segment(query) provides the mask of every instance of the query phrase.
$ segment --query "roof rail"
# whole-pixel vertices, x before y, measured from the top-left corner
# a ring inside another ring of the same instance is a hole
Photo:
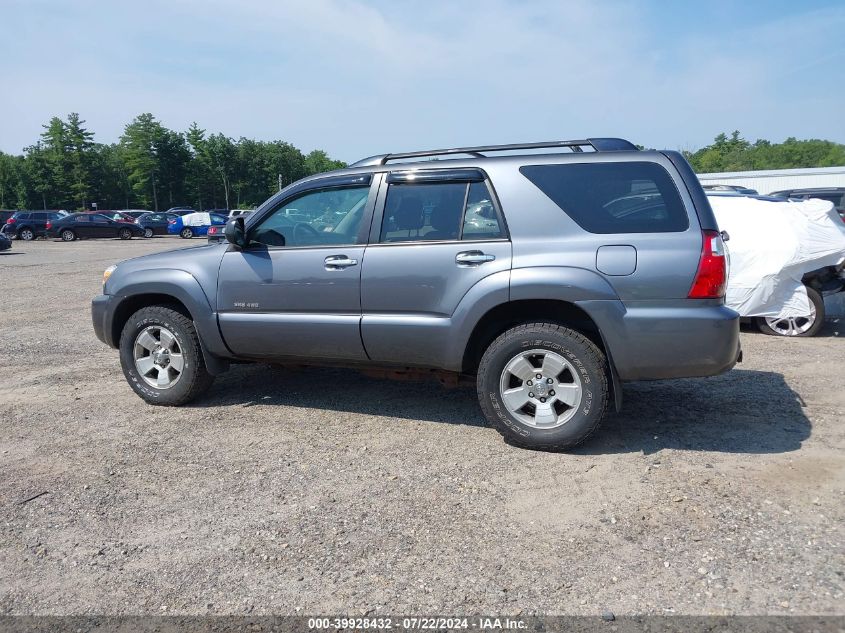
[[[582,152],[584,147],[591,147],[596,152],[615,151],[635,151],[639,149],[627,140],[619,138],[589,138],[584,140],[578,140],[556,141],[495,145],[442,149],[400,153],[394,153],[372,156],[353,163],[350,167],[374,166],[383,165],[392,160],[462,154],[470,155],[475,158],[485,158],[485,152],[501,152],[525,150],[548,148],[570,148],[574,153]]]

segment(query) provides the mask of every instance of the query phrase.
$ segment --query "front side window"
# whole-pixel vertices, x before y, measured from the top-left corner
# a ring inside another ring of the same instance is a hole
[[[497,213],[492,203],[492,198],[485,182],[450,182],[446,183],[394,183],[389,185],[382,222],[380,242],[385,242],[475,240],[482,239],[498,239],[503,237]]]
[[[250,241],[267,246],[286,247],[349,245],[361,243],[360,232],[370,186],[322,189],[310,191],[283,203],[250,230]]]
[[[677,189],[667,171],[655,162],[623,162],[619,163],[596,163],[533,165],[520,168],[520,172],[556,204],[584,230],[600,234],[623,233],[656,233],[685,231],[689,225],[687,214]]]

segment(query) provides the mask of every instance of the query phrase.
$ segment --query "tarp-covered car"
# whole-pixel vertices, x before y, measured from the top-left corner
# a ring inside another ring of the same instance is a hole
[[[209,227],[215,225],[225,225],[227,221],[226,217],[219,215],[206,212],[195,212],[176,217],[168,221],[168,233],[173,234],[177,234],[181,237],[187,239],[197,236],[206,235]]]
[[[709,193],[708,197],[720,227],[729,234],[730,269],[725,303],[744,317],[752,317],[764,333],[791,336],[812,336],[821,329],[824,318],[824,295],[840,292],[845,288],[843,265],[845,261],[845,225],[831,203],[823,200],[788,201],[771,198]]]

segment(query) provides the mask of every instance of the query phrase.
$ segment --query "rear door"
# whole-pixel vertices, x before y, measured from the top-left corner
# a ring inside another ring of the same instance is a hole
[[[488,276],[511,270],[511,246],[503,219],[484,173],[478,169],[398,171],[389,174],[381,191],[363,266],[361,295],[363,311],[361,333],[368,356],[374,361],[438,367],[444,355],[452,317],[462,298],[478,283]]]

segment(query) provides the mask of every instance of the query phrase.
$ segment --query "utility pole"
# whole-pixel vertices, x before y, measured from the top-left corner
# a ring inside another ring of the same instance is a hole
[[[282,173],[278,174],[278,188],[280,192],[282,189]]]

